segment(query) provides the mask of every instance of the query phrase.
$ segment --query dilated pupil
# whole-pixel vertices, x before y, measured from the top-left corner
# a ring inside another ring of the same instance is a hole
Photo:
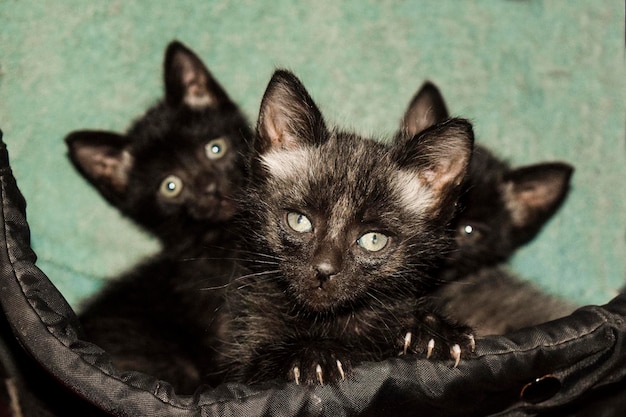
[[[212,153],[217,154],[221,153],[221,146],[215,144],[210,147]]]
[[[175,183],[171,181],[166,184],[166,188],[170,191],[175,191],[177,187]]]
[[[464,233],[468,235],[471,235],[474,231],[473,227],[470,225],[465,225],[463,229]]]

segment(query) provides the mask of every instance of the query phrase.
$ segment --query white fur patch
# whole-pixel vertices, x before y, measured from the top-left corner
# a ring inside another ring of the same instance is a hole
[[[403,171],[399,171],[396,175],[393,183],[400,201],[409,211],[419,214],[429,209],[436,203],[436,199],[433,190],[426,185],[415,173]]]
[[[273,150],[262,156],[262,162],[273,176],[286,179],[305,173],[309,168],[309,154],[305,149],[295,148],[297,149]]]

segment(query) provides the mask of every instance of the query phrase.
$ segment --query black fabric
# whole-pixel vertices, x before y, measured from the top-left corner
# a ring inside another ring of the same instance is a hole
[[[607,305],[582,308],[569,317],[502,337],[490,337],[477,340],[477,359],[463,361],[455,370],[449,364],[408,357],[360,365],[351,379],[337,385],[311,388],[279,383],[253,387],[236,384],[227,384],[216,388],[200,387],[193,396],[177,396],[167,383],[136,372],[119,373],[111,364],[109,356],[98,347],[80,338],[75,314],[43,272],[35,266],[36,257],[29,245],[29,231],[25,216],[25,204],[10,170],[6,146],[0,143],[1,220],[0,225],[0,292],[2,335],[8,354],[0,356],[9,378],[19,382],[20,397],[39,410],[25,415],[142,416],[268,416],[327,415],[335,417],[352,415],[525,416],[621,415],[624,410],[626,362],[626,296],[620,295]]]

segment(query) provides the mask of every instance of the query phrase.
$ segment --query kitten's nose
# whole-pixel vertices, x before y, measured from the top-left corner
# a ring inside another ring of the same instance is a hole
[[[329,280],[335,275],[339,273],[341,269],[341,251],[331,245],[323,245],[317,252],[313,260],[313,264],[315,271],[315,276],[320,285]]]
[[[322,283],[326,281],[332,277],[332,276],[337,274],[338,268],[334,266],[330,261],[324,261],[318,264],[317,264],[315,268],[316,272],[316,276],[319,282]]]

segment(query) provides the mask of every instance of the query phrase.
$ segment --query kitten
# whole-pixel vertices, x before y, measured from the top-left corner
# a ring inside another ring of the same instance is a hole
[[[209,374],[215,367],[212,350],[217,341],[221,324],[218,312],[221,307],[223,289],[231,277],[232,267],[228,250],[212,249],[213,255],[209,258],[204,255],[182,259],[159,255],[139,264],[126,273],[113,280],[82,307],[79,317],[85,340],[95,344],[111,355],[114,366],[121,371],[139,371],[169,382],[178,394],[190,394],[202,383],[218,384]]]
[[[221,303],[221,289],[230,279],[231,220],[238,208],[236,203],[246,175],[248,141],[253,136],[245,118],[194,53],[178,42],[171,42],[165,53],[165,98],[134,123],[126,135],[107,132],[79,131],[68,135],[69,156],[76,167],[100,192],[104,197],[127,216],[157,236],[164,244],[161,252],[114,279],[98,294],[83,305],[79,316],[86,339],[103,348],[112,355],[114,365],[120,370],[138,370],[170,382],[178,393],[191,393],[203,379],[212,359],[206,348],[213,345],[216,310]]]
[[[230,315],[225,333],[229,337],[221,347],[221,367],[226,373],[226,380],[251,383],[279,378],[305,384],[325,384],[344,379],[354,365],[362,361],[381,360],[405,353],[441,359],[452,358],[455,364],[472,354],[474,342],[470,327],[449,321],[436,313],[430,302],[438,281],[430,275],[451,243],[446,231],[454,210],[458,192],[471,156],[473,137],[471,124],[461,119],[452,119],[433,126],[416,136],[399,138],[390,146],[347,132],[327,128],[319,110],[300,81],[290,72],[279,70],[273,75],[262,101],[257,129],[256,156],[252,162],[252,179],[247,189],[241,227],[242,254],[250,258],[241,262],[241,277],[234,280],[227,297]]]
[[[455,281],[440,288],[436,294],[444,311],[452,317],[465,322],[475,328],[477,335],[498,334],[541,323],[570,314],[575,308],[572,304],[543,292],[530,283],[511,274],[503,265],[517,249],[534,238],[546,222],[559,208],[567,195],[573,169],[570,165],[558,162],[537,164],[516,168],[499,159],[483,146],[476,145],[467,177],[462,185],[463,191],[459,200],[460,209],[453,222],[457,249],[448,256],[440,276],[443,281]],[[428,81],[419,90],[406,111],[403,124],[411,135],[450,117],[444,99],[436,86]]]
[[[74,131],[66,137],[70,160],[81,174],[114,206],[126,216],[159,238],[163,245],[174,253],[215,239],[223,229],[222,224],[233,216],[237,209],[235,194],[244,181],[248,140],[253,136],[247,120],[198,57],[181,43],[174,41],[166,48],[164,66],[165,98],[147,111],[142,117],[135,121],[126,134],[101,131]]]

